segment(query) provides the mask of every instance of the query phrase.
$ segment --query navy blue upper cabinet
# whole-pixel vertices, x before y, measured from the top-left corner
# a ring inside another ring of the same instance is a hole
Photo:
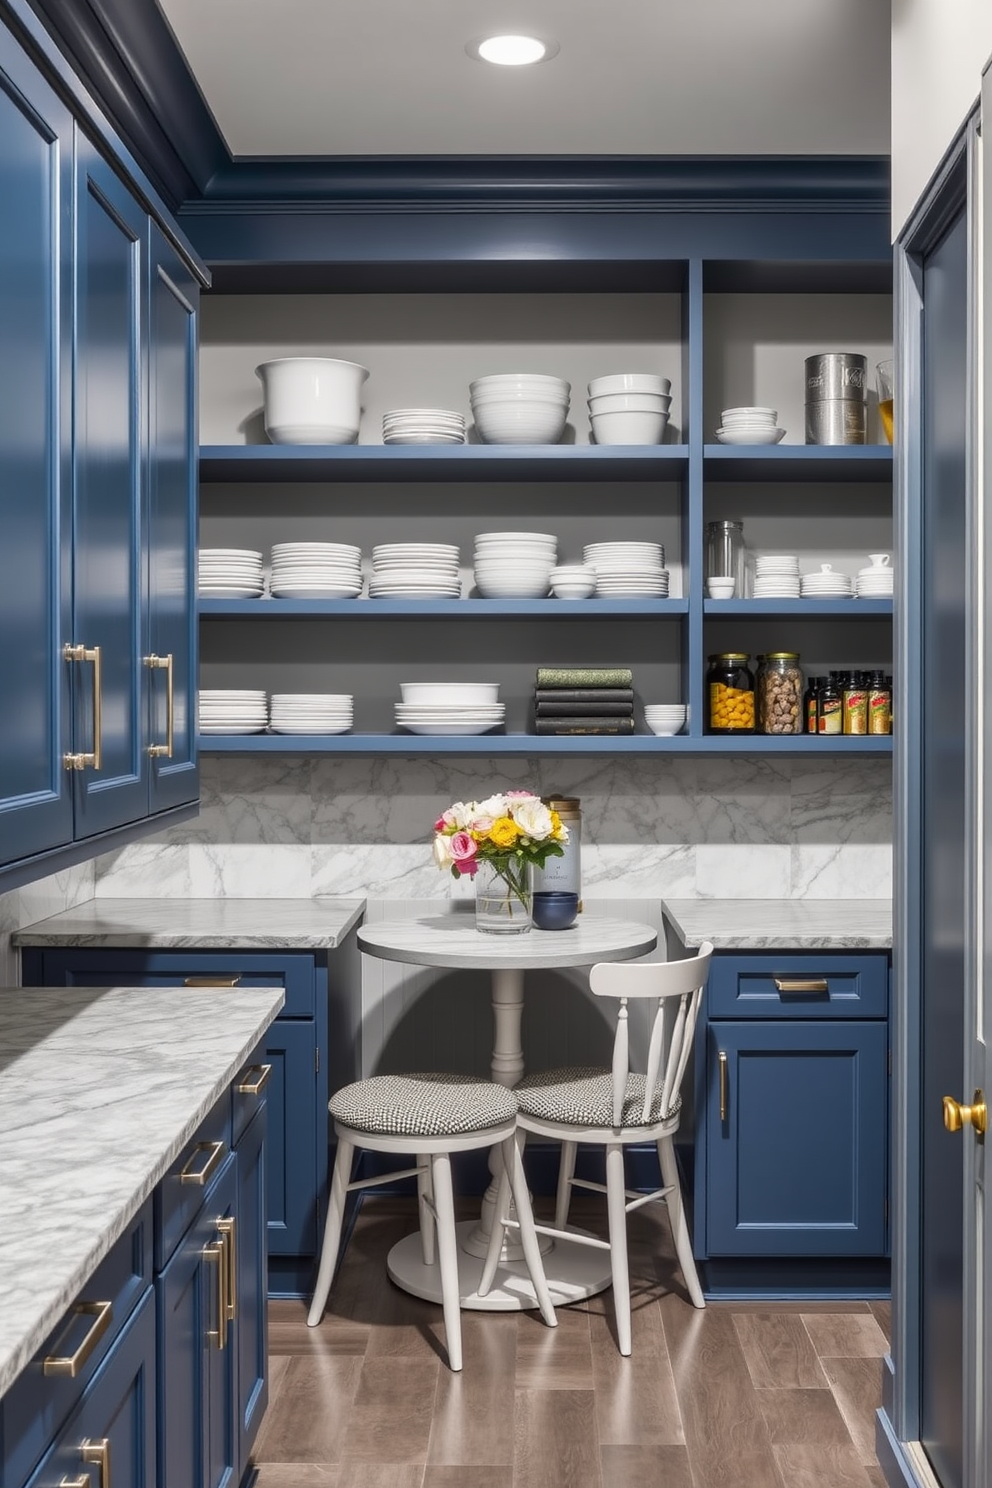
[[[66,109],[4,31],[0,30],[0,180],[4,205],[0,235],[0,360],[6,371],[0,413],[0,685],[0,858],[22,858],[51,850],[72,839],[72,801],[62,755],[69,746],[68,675],[59,650],[68,630],[69,587],[60,544],[71,530],[71,289],[72,121]]]

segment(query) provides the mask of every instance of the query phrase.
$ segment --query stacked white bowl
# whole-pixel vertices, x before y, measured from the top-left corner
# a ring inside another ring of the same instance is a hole
[[[499,683],[476,683],[400,683],[402,701],[395,704],[396,723],[413,733],[427,735],[469,735],[483,733],[505,722],[505,705],[498,701]]]
[[[557,540],[554,535],[529,532],[492,532],[477,535],[475,539],[474,574],[476,587],[483,598],[542,598],[548,595],[552,571],[556,565]]]
[[[671,381],[655,374],[639,373],[618,373],[593,379],[588,385],[588,403],[591,430],[596,443],[602,445],[635,444],[656,444],[662,442],[669,419]]]
[[[339,734],[349,730],[353,722],[353,695],[315,694],[272,694],[270,709],[270,728],[273,732],[287,734]]]
[[[851,578],[848,574],[834,570],[830,563],[820,565],[819,571],[803,574],[801,581],[801,597],[818,598],[851,598],[855,594]]]
[[[760,406],[743,406],[723,410],[720,427],[716,431],[716,437],[719,442],[730,445],[753,445],[776,444],[784,437],[786,430],[777,427],[778,412],[774,409]]]
[[[800,598],[799,560],[797,555],[757,555],[755,559],[755,576],[753,598]]]
[[[378,544],[372,551],[373,568],[368,591],[370,598],[401,598],[460,597],[459,548],[453,544],[411,543]]]
[[[384,444],[460,444],[465,442],[465,418],[461,413],[442,409],[420,408],[390,410],[384,414],[382,423]]]
[[[292,598],[353,598],[359,596],[362,587],[361,550],[355,545],[327,542],[288,542],[273,545],[270,590],[273,597]]]
[[[481,441],[491,444],[527,444],[558,443],[564,432],[569,406],[570,384],[562,379],[544,374],[508,373],[485,376],[470,382],[470,400],[475,426]]]
[[[260,364],[255,370],[263,385],[265,430],[270,440],[277,444],[349,444],[357,441],[361,412],[361,389],[369,374],[368,369],[352,362],[324,357],[284,357]]]
[[[654,734],[660,736],[671,736],[676,734],[684,727],[687,713],[686,705],[646,705],[644,710],[646,723]]]
[[[198,556],[198,592],[201,597],[222,598],[236,598],[257,597],[263,593],[264,583],[261,552],[253,550],[223,549],[201,549]]]
[[[245,734],[264,731],[268,722],[267,696],[265,690],[245,689],[200,689],[198,696],[198,731],[204,735]]]
[[[859,569],[855,581],[857,596],[865,598],[884,598],[891,597],[894,591],[894,571],[891,565],[889,553],[869,554],[870,566]]]
[[[596,568],[590,564],[567,564],[554,567],[550,573],[550,582],[553,594],[560,599],[585,599],[595,594],[596,586]]]
[[[669,572],[664,566],[664,547],[657,543],[636,541],[624,542],[587,543],[583,551],[584,562],[596,568],[596,597],[667,597],[669,592]]]

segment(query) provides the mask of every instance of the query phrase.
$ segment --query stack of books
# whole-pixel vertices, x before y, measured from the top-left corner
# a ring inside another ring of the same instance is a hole
[[[617,735],[634,733],[634,698],[631,669],[622,667],[610,668],[542,667],[537,670],[535,693],[535,733],[545,735]]]

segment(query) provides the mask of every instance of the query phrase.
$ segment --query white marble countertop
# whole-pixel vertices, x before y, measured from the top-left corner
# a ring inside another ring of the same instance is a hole
[[[167,949],[180,948],[330,949],[338,946],[365,914],[365,898],[325,898],[303,899],[291,898],[243,899],[214,898],[196,899],[96,898],[15,931],[11,939],[18,946],[106,946]]]
[[[696,948],[706,939],[719,949],[889,949],[892,944],[892,908],[890,900],[751,900],[681,899],[662,901],[664,919],[687,948]]]
[[[7,1389],[49,1333],[255,1047],[284,1002],[282,989],[225,990],[220,1011],[215,991],[191,989],[0,989],[0,1326],[0,1395]]]
[[[503,970],[587,966],[601,959],[616,960],[632,959],[651,951],[657,943],[657,932],[647,924],[582,914],[571,928],[559,931],[532,930],[521,934],[487,934],[476,930],[473,906],[467,911],[428,915],[407,921],[379,922],[365,925],[357,932],[360,949],[387,960],[439,967]]]

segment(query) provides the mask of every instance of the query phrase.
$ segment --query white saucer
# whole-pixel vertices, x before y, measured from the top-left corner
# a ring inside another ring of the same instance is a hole
[[[722,444],[742,446],[761,445],[774,445],[779,443],[784,437],[787,431],[779,428],[775,428],[769,431],[759,429],[751,430],[730,431],[722,429],[716,430],[716,440]]]

